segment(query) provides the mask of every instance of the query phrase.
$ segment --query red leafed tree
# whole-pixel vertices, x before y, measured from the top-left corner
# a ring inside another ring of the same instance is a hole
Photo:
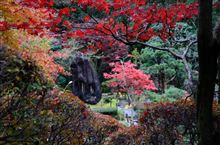
[[[44,11],[45,11],[46,15],[42,22],[36,22],[28,17],[26,22],[21,25],[13,24],[9,22],[1,22],[2,26],[2,30],[13,28],[27,29],[27,31],[33,34],[42,34],[45,28],[51,30],[52,34],[60,34],[63,40],[70,38],[78,40],[84,48],[88,49],[100,54],[105,59],[109,62],[113,61],[115,57],[119,56],[120,57],[127,54],[127,52],[138,45],[139,48],[149,47],[154,49],[166,51],[170,53],[175,57],[182,60],[185,65],[190,85],[192,81],[191,70],[187,62],[186,56],[189,49],[196,41],[195,39],[189,38],[179,40],[175,36],[175,27],[178,22],[190,19],[197,15],[198,11],[197,9],[198,5],[196,2],[189,4],[179,2],[172,4],[164,5],[155,2],[143,0],[115,0],[111,1],[103,0],[96,1],[90,0],[67,0],[63,1],[47,0],[39,0],[37,1],[29,0],[14,1],[24,7],[22,8],[30,7]],[[148,43],[149,39],[157,37],[164,41],[164,42],[169,39],[174,41],[174,43],[169,43],[170,46],[161,47],[153,46]],[[186,47],[185,52],[181,50],[178,54],[175,48],[176,43],[183,43]],[[115,56],[106,58],[109,53],[109,49],[113,50]],[[23,11],[21,9],[17,11]],[[124,47],[119,50],[120,47]],[[125,48],[130,48],[126,50]]]
[[[197,3],[187,4],[179,2],[168,6],[164,6],[159,3],[154,3],[144,0],[122,0],[124,1],[116,0],[111,1],[103,0],[96,1],[90,0],[65,0],[65,1],[41,0],[35,1],[31,0],[21,0],[20,3],[24,6],[34,7],[35,9],[46,8],[45,12],[48,13],[47,21],[32,24],[38,25],[34,27],[27,27],[27,29],[35,28],[35,27],[43,29],[45,27],[56,33],[61,31],[67,33],[66,37],[73,37],[83,41],[89,49],[92,46],[98,48],[104,48],[117,41],[130,46],[137,44],[149,46],[146,42],[153,37],[158,36],[164,41],[174,35],[174,29],[177,22],[192,18],[197,15]],[[4,22],[4,29],[10,28],[10,24],[6,27]],[[26,23],[30,25],[32,23],[28,22]],[[105,43],[111,41],[111,43]],[[169,50],[165,49],[163,50],[167,51]]]
[[[187,54],[189,50],[197,41],[195,36],[187,38],[177,37],[175,29],[177,22],[184,21],[195,17],[198,13],[198,3],[196,2],[189,4],[179,1],[165,5],[164,4],[151,1],[141,0],[114,0],[110,1],[104,0],[95,1],[91,0],[64,0],[66,1],[40,0],[34,2],[31,0],[22,0],[20,4],[37,8],[46,7],[51,15],[50,19],[44,23],[40,23],[40,27],[45,27],[50,29],[54,33],[62,35],[63,39],[73,38],[78,40],[85,49],[101,55],[108,53],[110,49],[116,49],[122,46],[125,48],[130,48],[125,51],[122,49],[114,54],[115,57],[105,57],[101,60],[108,59],[107,63],[113,61],[116,56],[122,57],[128,51],[135,47],[143,48],[147,47],[168,52],[172,54],[175,58],[182,60],[185,66],[185,69],[187,73],[189,82],[189,86],[192,86],[192,76],[191,69],[187,61]],[[171,41],[169,46],[165,45],[160,47],[153,46],[147,42],[151,39],[156,37],[159,38],[164,42]],[[177,44],[184,46],[184,51],[175,49]]]
[[[40,23],[32,23],[27,21],[26,25],[20,28],[33,29],[37,28],[36,34],[41,32],[45,28],[49,29],[54,33],[62,35],[63,39],[74,38],[78,40],[84,48],[86,48],[100,54],[109,52],[109,48],[118,48],[122,46],[124,47],[131,48],[137,45],[141,48],[148,47],[169,52],[175,57],[182,60],[186,66],[186,70],[188,73],[188,79],[191,80],[191,73],[186,59],[186,55],[189,49],[196,41],[190,38],[178,40],[169,44],[184,43],[188,43],[187,48],[184,52],[177,53],[174,46],[159,47],[153,46],[147,43],[151,38],[158,37],[163,41],[170,40],[174,40],[176,23],[182,21],[193,18],[198,12],[198,6],[197,2],[189,4],[179,2],[166,5],[150,1],[142,0],[114,0],[110,1],[104,0],[95,1],[91,0],[67,0],[63,1],[47,0],[40,0],[36,1],[30,0],[16,1],[25,7],[31,7],[37,9],[46,9],[45,11],[48,15],[47,19]],[[2,23],[3,30],[8,29],[12,26],[17,26],[6,22]],[[123,48],[114,55],[122,56],[122,55],[126,54]],[[111,57],[111,60],[115,57]]]
[[[127,62],[120,62],[110,63],[110,66],[112,66],[112,72],[110,73],[104,73],[104,77],[107,79],[111,79],[109,83],[109,86],[117,91],[124,93],[126,93],[132,95],[141,95],[144,91],[145,90],[155,90],[157,89],[154,84],[152,80],[150,80],[150,75],[143,74],[145,73],[144,72],[135,68],[137,66],[129,61]]]

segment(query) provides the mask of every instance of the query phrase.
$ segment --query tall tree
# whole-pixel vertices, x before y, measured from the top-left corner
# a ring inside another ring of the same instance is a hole
[[[199,81],[197,99],[197,107],[199,139],[199,144],[202,145],[214,145],[213,130],[212,110],[212,106],[215,84],[217,68],[217,46],[216,48],[213,42],[212,25],[212,0],[199,0],[199,19],[198,42],[199,64]]]
[[[192,79],[191,69],[188,62],[187,57],[188,52],[197,41],[194,34],[183,38],[179,37],[177,27],[183,27],[176,23],[183,22],[188,22],[188,20],[194,19],[197,14],[197,9],[198,3],[196,2],[188,3],[171,1],[167,2],[163,1],[129,0],[119,1],[121,0],[114,0],[110,1],[104,0],[95,1],[89,0],[66,0],[62,1],[54,0],[41,0],[34,2],[31,0],[23,0],[18,2],[24,7],[30,7],[36,9],[44,8],[45,12],[47,12],[49,16],[47,20],[40,23],[41,24],[34,23],[30,26],[30,22],[25,23],[25,29],[39,28],[35,32],[42,35],[41,30],[48,29],[52,31],[51,35],[59,35],[67,42],[68,38],[74,38],[85,48],[90,51],[99,52],[99,54],[106,54],[110,48],[129,48],[129,50],[133,50],[133,48],[138,48],[138,50],[145,47],[167,52],[184,63],[188,78],[189,86],[192,86]],[[165,44],[160,47],[148,44],[149,40],[156,37],[161,41]],[[4,21],[4,29],[8,29],[11,28],[12,24]],[[117,52],[116,56],[121,56],[124,49],[122,49]],[[106,57],[107,56],[101,57],[103,61]],[[18,27],[17,25],[13,24],[13,27]],[[111,56],[111,60],[115,58]],[[23,24],[21,28],[24,28]],[[32,19],[30,19],[31,23]]]

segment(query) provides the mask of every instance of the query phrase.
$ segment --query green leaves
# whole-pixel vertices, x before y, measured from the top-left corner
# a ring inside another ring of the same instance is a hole
[[[180,79],[184,79],[185,77],[184,70],[185,72],[183,63],[179,60],[177,60],[174,58],[168,53],[163,51],[153,50],[147,48],[142,50],[142,53],[140,57],[141,59],[141,63],[140,67],[145,73],[149,73],[150,74],[154,77],[156,77],[156,75],[160,73],[164,73],[168,81],[170,79],[179,72],[183,73]]]

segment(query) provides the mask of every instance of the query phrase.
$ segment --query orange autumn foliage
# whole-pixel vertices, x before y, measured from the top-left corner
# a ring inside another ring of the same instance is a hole
[[[64,68],[54,62],[54,57],[52,53],[49,53],[50,43],[52,39],[48,34],[48,30],[41,28],[41,24],[46,24],[49,17],[53,17],[53,13],[45,8],[38,8],[38,9],[22,6],[18,4],[13,0],[5,0],[0,2],[0,12],[2,13],[2,17],[0,17],[0,30],[1,28],[0,34],[1,36],[0,41],[0,45],[8,46],[9,51],[14,54],[20,54],[24,60],[33,60],[42,69],[46,76],[49,80],[54,81],[56,77],[59,73],[64,73]],[[4,23],[7,23],[7,26],[10,26],[10,29],[4,29]]]
[[[54,61],[54,57],[60,56],[55,53],[55,56],[54,56],[52,52],[50,52],[50,46],[49,44],[51,39],[49,37],[45,37],[33,36],[27,34],[20,38],[21,43],[20,41],[21,48],[24,48],[20,51],[23,59],[27,60],[31,60],[35,61],[37,65],[41,68],[49,80],[54,81],[58,74],[61,73],[65,73],[64,70],[64,68],[60,65],[56,64]],[[23,41],[24,40],[26,41]]]

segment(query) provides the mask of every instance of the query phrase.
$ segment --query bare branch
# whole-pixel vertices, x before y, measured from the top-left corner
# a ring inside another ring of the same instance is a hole
[[[144,42],[138,41],[132,41],[134,42],[130,42],[134,44],[139,44],[144,46],[149,47],[153,49],[158,50],[165,51],[170,53],[175,57],[179,59],[182,59],[182,55],[178,54],[175,52],[170,49],[172,48],[163,48],[155,46],[152,45]]]
[[[186,46],[186,50],[184,52],[182,56],[185,57],[188,52],[190,48],[193,44],[197,43],[197,39],[193,41],[192,41]]]

